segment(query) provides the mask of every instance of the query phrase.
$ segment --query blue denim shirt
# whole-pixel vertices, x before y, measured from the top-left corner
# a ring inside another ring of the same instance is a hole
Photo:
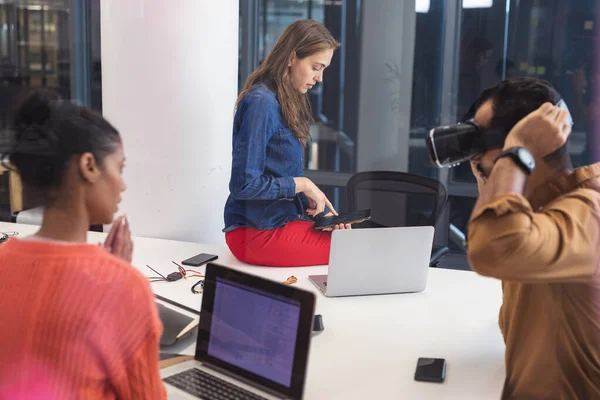
[[[264,85],[258,85],[245,96],[238,106],[234,119],[232,169],[229,187],[230,193],[224,209],[225,233],[240,227],[246,227],[264,230],[278,228],[293,220],[307,219],[304,212],[308,206],[308,200],[304,194],[297,194],[293,177],[303,177],[303,145],[286,125],[275,93]]]

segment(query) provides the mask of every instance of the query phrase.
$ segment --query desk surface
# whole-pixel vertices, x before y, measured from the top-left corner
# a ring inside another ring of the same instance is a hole
[[[315,292],[317,296],[316,312],[323,315],[325,330],[313,336],[311,346],[305,398],[310,399],[477,399],[499,399],[504,379],[504,345],[498,326],[498,310],[502,300],[500,282],[481,277],[471,272],[439,269],[430,269],[427,287],[424,293],[337,298],[326,298],[308,281],[307,275],[326,273],[326,267],[284,268],[252,267],[237,261],[225,247],[136,237],[133,264],[148,277],[152,272],[145,267],[146,263],[164,275],[176,270],[171,261],[178,262],[201,252],[217,254],[221,264],[278,281],[283,281],[293,274],[298,278],[297,286]],[[201,295],[193,295],[190,290],[193,281],[183,279],[177,282],[151,284],[155,293],[195,309],[200,309]],[[447,372],[445,384],[415,382],[413,378],[417,357],[438,357],[447,359]],[[23,236],[36,232],[36,227],[16,224],[0,223],[0,231],[17,231]],[[183,353],[193,354],[195,342],[191,339],[183,345]],[[105,234],[89,233],[90,243],[101,242]],[[375,266],[365,265],[365,271]]]

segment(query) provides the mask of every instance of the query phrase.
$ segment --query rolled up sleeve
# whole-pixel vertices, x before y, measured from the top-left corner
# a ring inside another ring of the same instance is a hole
[[[468,242],[468,259],[472,269],[482,275],[509,281],[530,282],[587,282],[597,274],[600,231],[600,193],[589,189],[578,189],[556,200],[541,212],[534,212],[529,203],[523,196],[514,194],[501,195],[472,215],[469,223]]]

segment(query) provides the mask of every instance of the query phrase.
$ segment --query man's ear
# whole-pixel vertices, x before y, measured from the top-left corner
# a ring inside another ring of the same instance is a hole
[[[94,183],[98,181],[100,177],[100,170],[95,158],[95,156],[91,153],[88,152],[80,155],[78,162],[78,168],[81,176],[83,180],[87,183]]]

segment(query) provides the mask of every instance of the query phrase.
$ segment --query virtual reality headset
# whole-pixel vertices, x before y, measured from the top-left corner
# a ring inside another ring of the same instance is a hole
[[[503,148],[505,139],[509,133],[502,128],[481,128],[472,118],[464,122],[452,125],[439,127],[432,129],[428,134],[426,138],[426,146],[432,164],[439,168],[455,167],[463,162],[476,158],[491,148]],[[569,111],[565,102],[561,99],[555,105],[567,111]],[[570,119],[569,124],[574,124],[569,114]]]

